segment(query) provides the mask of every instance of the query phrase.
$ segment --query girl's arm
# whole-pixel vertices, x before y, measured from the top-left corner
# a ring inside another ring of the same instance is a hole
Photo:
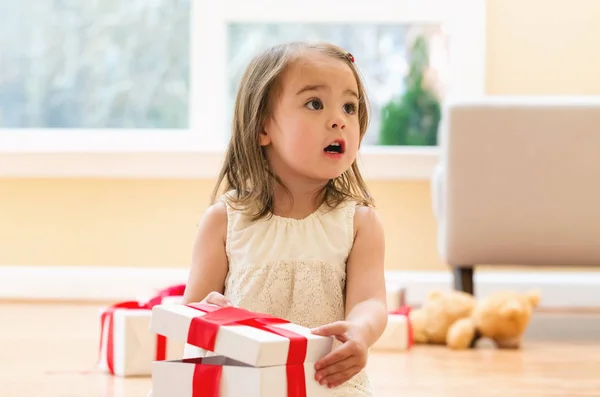
[[[313,330],[313,332],[320,335],[332,336],[344,343],[315,364],[315,377],[321,384],[335,387],[349,380],[366,366],[368,350],[381,335],[387,324],[386,285],[385,286],[384,267],[385,243],[382,222],[374,210],[367,207],[358,207],[355,216],[355,238],[353,247],[347,262],[346,301],[346,313],[345,320],[326,324]]]
[[[221,296],[224,290],[224,283],[228,269],[228,265],[225,247],[227,228],[227,214],[225,204],[220,202],[209,207],[202,217],[193,243],[192,258],[187,284],[183,300],[186,303],[203,301],[212,291],[210,302],[222,306],[226,305],[228,301]]]
[[[387,324],[387,303],[384,264],[385,248],[385,241],[383,225],[376,211],[368,207],[358,207],[355,216],[355,242],[347,263],[347,273],[346,320],[359,325],[363,332],[364,341],[368,348],[372,346],[382,334]]]

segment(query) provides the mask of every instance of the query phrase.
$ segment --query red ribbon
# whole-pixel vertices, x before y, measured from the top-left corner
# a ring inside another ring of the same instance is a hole
[[[186,284],[178,284],[180,285],[175,285],[161,290],[152,298],[148,301],[147,306],[150,309],[155,306],[161,304],[163,299],[167,297],[178,296],[183,296],[185,292]]]
[[[218,365],[202,364],[202,358],[198,359],[194,359],[193,362],[195,363],[192,388],[192,397],[220,397],[220,383],[222,375],[222,366]],[[183,362],[188,362],[189,360],[184,359]]]
[[[389,314],[396,315],[401,315],[405,316],[407,320],[408,336],[408,345],[409,347],[413,346],[414,342],[414,338],[413,329],[410,319],[410,313],[411,309],[410,306],[402,306],[396,310],[390,312]]]
[[[266,314],[256,313],[240,308],[232,307],[222,308],[205,304],[188,304],[186,306],[208,313],[192,318],[188,332],[187,343],[214,352],[215,342],[218,331],[221,326],[227,326],[242,325],[249,326],[288,338],[290,341],[286,365],[288,397],[306,397],[306,390],[304,366],[308,342],[306,337],[293,332],[273,325],[289,323],[289,321]],[[217,397],[221,372],[211,369],[195,368],[193,397]]]
[[[152,299],[145,303],[137,301],[128,301],[115,304],[106,309],[101,316],[100,353],[101,354],[102,344],[104,333],[104,327],[105,321],[108,321],[107,329],[107,351],[106,360],[108,369],[111,374],[114,374],[114,334],[113,330],[114,318],[114,312],[117,310],[136,310],[143,309],[150,310],[156,305],[160,304],[165,297],[176,296],[182,296],[185,291],[185,284],[180,284],[160,290]],[[166,359],[166,348],[167,342],[166,337],[157,334],[156,360],[160,361]]]

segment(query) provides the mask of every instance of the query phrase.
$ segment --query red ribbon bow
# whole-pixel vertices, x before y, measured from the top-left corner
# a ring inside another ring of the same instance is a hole
[[[138,310],[143,309],[150,310],[155,306],[161,303],[165,297],[176,296],[182,296],[185,291],[185,284],[179,284],[161,290],[152,298],[148,302],[144,303],[137,301],[129,301],[121,302],[111,306],[104,311],[101,316],[100,352],[101,353],[105,321],[108,321],[107,342],[107,352],[106,360],[108,369],[111,374],[114,374],[114,335],[113,328],[115,311],[124,309],[129,310]],[[156,360],[166,360],[166,337],[157,334]]]
[[[304,366],[307,350],[308,341],[304,336],[288,330],[273,325],[289,323],[289,321],[265,314],[252,312],[241,308],[233,307],[222,308],[205,304],[188,304],[186,306],[208,313],[192,318],[188,332],[187,343],[214,352],[215,342],[218,331],[221,326],[243,325],[249,326],[282,336],[287,337],[290,341],[286,366],[288,397],[306,397],[306,390]],[[211,365],[197,364],[194,371],[193,390],[193,397],[218,397],[222,367]]]

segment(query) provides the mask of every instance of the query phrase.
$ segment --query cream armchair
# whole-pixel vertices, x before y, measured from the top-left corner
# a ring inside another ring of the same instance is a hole
[[[453,270],[455,289],[474,293],[473,268],[478,265],[573,266],[600,266],[600,97],[572,98],[491,97],[471,102],[455,102],[447,106],[440,131],[441,158],[432,179],[432,195],[434,210],[438,223],[438,247],[440,255]]]

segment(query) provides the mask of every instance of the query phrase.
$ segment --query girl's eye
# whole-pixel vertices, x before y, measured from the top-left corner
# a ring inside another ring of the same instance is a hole
[[[356,112],[356,108],[357,106],[353,103],[348,103],[344,105],[344,111],[349,114],[353,114]]]
[[[314,100],[310,100],[306,105],[309,109],[314,110],[320,110],[324,107],[323,106],[320,100],[316,99],[312,99]]]

